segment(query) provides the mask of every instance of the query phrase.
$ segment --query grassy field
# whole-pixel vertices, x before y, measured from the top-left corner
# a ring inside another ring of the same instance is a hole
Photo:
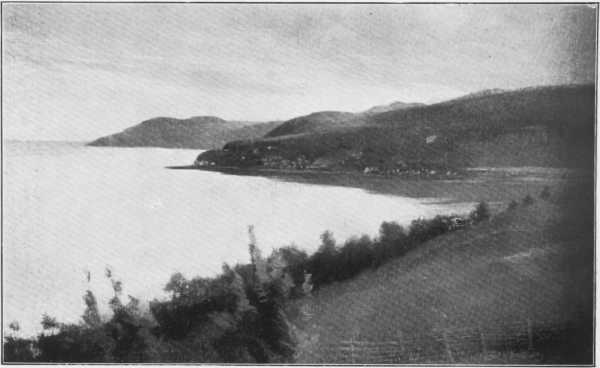
[[[467,230],[455,232],[433,239],[401,258],[393,260],[376,270],[367,271],[348,281],[331,284],[290,306],[299,339],[297,362],[302,363],[549,363],[591,363],[593,344],[593,283],[594,277],[593,208],[593,180],[553,181],[550,200],[541,200],[534,191],[535,203],[498,214],[491,221]],[[513,199],[520,199],[525,191],[533,189],[531,180],[525,180],[523,186],[511,190],[511,185],[501,186],[500,193],[492,193],[493,183],[477,192],[501,200],[511,194],[520,194]]]

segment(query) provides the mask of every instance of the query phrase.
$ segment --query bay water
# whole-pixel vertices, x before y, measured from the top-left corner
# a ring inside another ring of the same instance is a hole
[[[295,183],[269,178],[231,175],[197,170],[168,170],[166,166],[191,164],[200,151],[179,149],[88,147],[81,143],[61,142],[28,142],[4,141],[3,146],[3,309],[6,332],[8,322],[18,321],[25,336],[40,332],[42,314],[46,313],[62,322],[78,322],[84,308],[83,295],[89,288],[98,299],[101,312],[108,313],[107,302],[112,295],[110,283],[104,275],[107,268],[123,282],[124,292],[145,301],[165,298],[164,286],[174,272],[181,272],[185,277],[210,276],[220,272],[222,264],[248,263],[248,226],[253,224],[260,249],[266,256],[276,247],[293,244],[309,252],[317,249],[322,231],[331,230],[339,244],[351,236],[364,234],[375,236],[382,221],[396,221],[404,225],[419,217],[429,218],[438,214],[465,213],[473,208],[474,203],[444,203],[438,199],[412,198],[374,194],[360,189]]]

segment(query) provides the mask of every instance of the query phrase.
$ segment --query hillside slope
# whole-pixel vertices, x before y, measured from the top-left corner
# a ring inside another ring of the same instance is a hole
[[[217,117],[207,116],[200,116],[187,119],[180,119],[161,117],[148,120],[115,134],[100,138],[90,143],[91,146],[147,147],[207,149],[220,148],[228,141],[242,139],[252,139],[259,138],[279,124],[279,122],[258,123],[254,124],[243,122],[226,121]]]
[[[341,128],[354,127],[364,125],[367,117],[379,113],[412,108],[426,105],[421,103],[406,103],[397,101],[387,105],[381,105],[375,106],[363,112],[357,113],[334,111],[323,111],[317,112],[287,120],[265,135],[266,138],[300,134],[321,133]]]
[[[275,137],[287,135],[292,135],[302,133],[317,133],[333,129],[344,126],[353,126],[361,123],[359,122],[351,122],[355,118],[355,114],[349,112],[329,111],[323,111],[287,120],[265,135],[265,137]]]
[[[227,144],[223,150],[206,152],[198,157],[197,164],[214,162],[218,166],[293,169],[367,170],[385,173],[419,169],[439,169],[481,166],[512,166],[591,167],[593,162],[594,136],[594,85],[568,85],[531,88],[507,92],[494,90],[432,105],[395,110],[366,116],[355,126],[344,126],[324,131],[284,136],[268,137],[253,141],[234,141]]]
[[[593,348],[593,286],[594,274],[593,203],[585,198],[594,189],[591,177],[584,186],[578,186],[567,196],[557,201],[555,197],[549,201],[536,198],[535,203],[528,206],[521,204],[518,208],[499,215],[490,222],[435,238],[401,258],[395,259],[376,270],[365,272],[354,279],[327,286],[298,302],[292,309],[300,311],[294,321],[300,336],[297,363],[473,363],[477,364],[510,363],[591,364]],[[351,355],[348,343],[354,341]]]
[[[385,112],[403,109],[426,106],[425,104],[421,103],[408,103],[398,101],[385,105],[381,105],[375,106],[363,112],[363,114],[371,115]]]

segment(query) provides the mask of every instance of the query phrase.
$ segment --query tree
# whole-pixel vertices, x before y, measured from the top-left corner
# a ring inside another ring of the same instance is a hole
[[[408,236],[404,227],[395,222],[383,222],[380,227],[379,232],[379,239],[381,251],[377,253],[381,253],[380,257],[387,258],[403,254],[405,253],[408,247]]]
[[[544,200],[548,200],[550,197],[550,191],[548,186],[545,186],[540,194],[540,198]]]
[[[470,219],[475,223],[476,223],[489,220],[490,216],[490,212],[488,204],[484,201],[481,201],[476,207],[474,211],[472,211],[470,215]]]
[[[267,260],[270,265],[279,261],[285,264],[284,272],[290,276],[295,286],[291,296],[298,296],[302,294],[302,285],[304,281],[305,272],[307,268],[307,264],[308,256],[306,252],[292,245],[274,250]]]
[[[48,330],[58,328],[60,327],[60,325],[56,320],[55,318],[51,317],[46,314],[44,314],[42,318],[42,322],[41,323],[44,330]]]
[[[323,233],[322,233],[320,237],[321,239],[321,244],[318,252],[333,254],[335,254],[337,250],[336,249],[336,242],[332,232],[327,230]]]
[[[34,350],[33,352],[34,341],[30,339],[21,338],[15,335],[20,331],[20,324],[16,321],[12,321],[9,325],[10,333],[5,336],[5,340],[3,344],[3,360],[6,362],[11,362],[15,363],[22,362],[31,362],[35,361]]]
[[[526,206],[532,205],[534,202],[534,200],[532,196],[528,194],[523,200],[523,204]]]
[[[329,231],[325,231],[321,236],[321,244],[317,251],[309,258],[308,265],[309,271],[312,275],[313,284],[318,287],[322,284],[328,283],[334,281],[337,277],[338,269],[337,260],[338,252],[333,234]]]
[[[343,247],[341,248],[338,256],[339,260],[338,265],[339,268],[336,277],[337,280],[341,280],[349,278],[357,274],[372,265],[373,261],[372,256],[372,241],[368,236],[364,235],[359,238],[352,238],[346,241]]]
[[[82,317],[85,324],[90,327],[94,327],[101,324],[101,319],[98,310],[97,302],[95,297],[91,290],[87,290],[84,296],[84,301],[86,305],[86,308]]]

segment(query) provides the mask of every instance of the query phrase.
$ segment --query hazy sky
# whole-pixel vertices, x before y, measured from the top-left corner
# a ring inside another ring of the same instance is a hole
[[[226,119],[251,120],[285,119],[319,110],[360,111],[373,105],[398,101],[432,102],[487,88],[514,88],[536,85],[590,82],[594,81],[595,33],[595,9],[587,6],[544,5],[354,5],[125,4],[3,4],[3,126],[5,139],[88,140],[114,132],[156,116],[188,117],[198,115],[216,115]]]

